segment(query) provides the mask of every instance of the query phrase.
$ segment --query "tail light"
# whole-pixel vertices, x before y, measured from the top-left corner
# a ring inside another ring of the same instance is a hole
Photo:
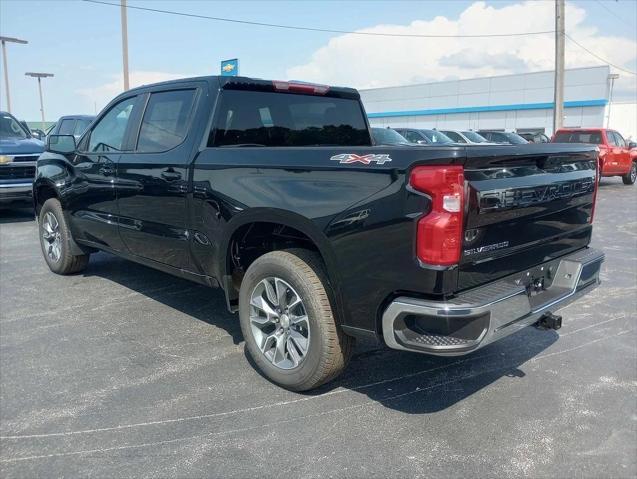
[[[417,256],[424,263],[443,266],[457,264],[460,259],[463,229],[464,193],[464,175],[462,166],[420,166],[413,169],[410,176],[410,184],[412,188],[431,197],[431,212],[419,219],[417,226]]]
[[[326,85],[314,84],[310,83],[287,81],[276,81],[275,79],[272,83],[275,90],[318,95],[325,95],[329,91],[330,87]]]

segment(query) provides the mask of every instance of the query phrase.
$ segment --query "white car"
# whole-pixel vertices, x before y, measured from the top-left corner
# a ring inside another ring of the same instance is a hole
[[[488,145],[494,145],[497,143],[490,142],[486,139],[474,131],[468,130],[463,131],[459,130],[439,130],[457,143],[473,144]]]

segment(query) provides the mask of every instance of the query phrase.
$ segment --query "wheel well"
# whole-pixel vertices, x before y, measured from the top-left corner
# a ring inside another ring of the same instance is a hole
[[[57,198],[56,192],[54,188],[48,185],[41,185],[36,188],[35,194],[36,202],[35,206],[36,210],[36,215],[39,216],[41,208],[46,201],[51,198]]]
[[[226,292],[230,307],[236,306],[238,294],[243,276],[252,262],[262,255],[272,251],[293,248],[302,248],[314,251],[321,255],[319,248],[309,236],[298,230],[284,224],[269,222],[253,222],[241,226],[233,234],[228,244],[228,249],[226,253],[226,274],[231,277],[231,281],[226,281]]]

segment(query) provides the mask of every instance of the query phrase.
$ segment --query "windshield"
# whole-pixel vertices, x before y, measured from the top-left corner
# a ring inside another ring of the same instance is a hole
[[[597,131],[563,131],[557,133],[554,138],[553,142],[558,143],[581,143],[598,144],[602,144],[601,132]]]
[[[397,132],[391,129],[385,128],[372,128],[372,134],[376,143],[379,144],[404,144],[411,145],[404,137]]]
[[[463,131],[462,134],[472,142],[475,143],[482,143],[487,142],[489,141],[477,133],[473,131]]]
[[[509,142],[513,144],[526,144],[529,142],[523,138],[519,135],[515,133],[507,133],[506,135]]]
[[[431,143],[445,144],[446,143],[453,143],[453,140],[451,139],[443,133],[439,131],[433,130],[420,130],[427,138]]]
[[[13,117],[7,114],[2,114],[0,117],[0,138],[3,139],[15,138],[16,139],[27,139],[29,136],[24,129],[17,120]]]

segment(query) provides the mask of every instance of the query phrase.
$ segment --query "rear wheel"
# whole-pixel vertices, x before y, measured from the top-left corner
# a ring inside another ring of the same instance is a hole
[[[273,382],[290,390],[301,391],[315,388],[339,375],[345,367],[351,354],[353,339],[345,335],[337,324],[332,306],[330,287],[320,258],[308,250],[292,249],[267,253],[253,262],[248,269],[242,281],[239,300],[240,321],[248,352],[262,373]]]
[[[51,271],[63,275],[76,273],[82,271],[86,266],[89,260],[89,254],[75,255],[71,254],[71,245],[72,237],[65,218],[59,200],[52,198],[46,201],[41,209],[39,217],[39,233],[42,252],[45,260]]]
[[[627,174],[622,176],[622,180],[625,185],[630,185],[634,184],[637,179],[637,161],[633,161],[631,167],[630,171]]]

